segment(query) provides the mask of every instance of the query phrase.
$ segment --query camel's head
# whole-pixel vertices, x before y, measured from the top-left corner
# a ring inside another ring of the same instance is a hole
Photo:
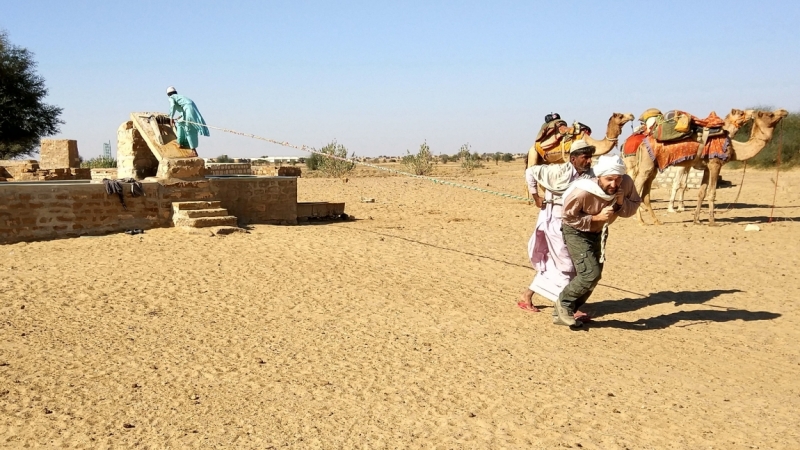
[[[774,111],[755,111],[753,114],[753,119],[754,121],[751,133],[751,137],[755,137],[760,135],[768,140],[772,137],[772,132],[776,126],[782,119],[788,115],[788,111],[783,109],[777,109]]]
[[[614,123],[620,126],[624,125],[626,123],[633,121],[635,118],[633,114],[629,113],[618,113],[614,112],[609,120],[609,124],[613,122]]]
[[[732,109],[730,113],[725,118],[723,128],[730,136],[734,136],[742,126],[743,126],[753,117],[754,110],[746,110]]]
[[[635,117],[630,113],[613,113],[609,120],[607,127],[606,134],[606,138],[615,138],[619,136],[622,132],[622,128],[624,124],[634,120]]]

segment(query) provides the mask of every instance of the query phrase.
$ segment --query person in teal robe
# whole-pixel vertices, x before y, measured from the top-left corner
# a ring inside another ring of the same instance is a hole
[[[174,87],[168,87],[167,92],[170,102],[170,111],[169,116],[176,126],[176,134],[178,143],[181,148],[188,148],[194,150],[198,147],[199,141],[199,135],[210,136],[209,130],[202,116],[193,101],[185,96],[179,95]],[[176,121],[175,117],[176,113],[180,114]]]

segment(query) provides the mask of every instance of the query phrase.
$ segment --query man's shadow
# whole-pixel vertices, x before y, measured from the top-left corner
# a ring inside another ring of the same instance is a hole
[[[664,329],[683,321],[726,322],[736,320],[750,321],[759,320],[773,320],[781,316],[781,314],[765,311],[755,311],[711,305],[707,305],[717,309],[712,309],[689,311],[679,311],[646,319],[641,319],[631,322],[613,319],[589,322],[590,328],[615,328],[640,331]],[[680,292],[668,291],[658,292],[644,298],[631,298],[619,300],[606,300],[591,305],[596,317],[616,313],[632,312],[649,306],[673,302],[676,307],[685,304],[700,305],[723,294],[742,292],[734,288],[733,290],[685,291]]]
[[[617,300],[606,300],[594,303],[590,301],[586,304],[587,308],[595,311],[597,316],[602,315],[631,312],[654,305],[669,303],[674,303],[674,306],[680,306],[686,304],[703,304],[713,299],[722,295],[742,292],[741,290],[735,289],[727,290],[689,291],[665,291],[654,293],[642,298],[628,298]]]

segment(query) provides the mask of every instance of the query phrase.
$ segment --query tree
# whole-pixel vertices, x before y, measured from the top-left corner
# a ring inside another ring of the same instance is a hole
[[[483,167],[480,156],[477,152],[473,153],[470,153],[470,144],[468,143],[463,145],[462,145],[459,151],[458,156],[461,162],[461,167],[465,169],[470,172],[476,168]]]
[[[508,153],[504,153],[502,156],[503,163],[504,162],[510,162],[514,159],[512,154]]]
[[[420,146],[418,153],[414,155],[407,150],[407,155],[402,157],[402,162],[407,169],[417,175],[429,175],[433,170],[433,158],[429,147],[425,141]]]
[[[446,164],[450,161],[450,157],[446,154],[441,154],[440,157],[440,161],[444,164]]]
[[[502,158],[502,154],[499,152],[497,152],[492,155],[492,159],[495,161],[496,165],[499,165],[499,162]]]
[[[355,163],[347,160],[347,149],[343,145],[339,144],[335,140],[319,150],[321,158],[318,165],[318,169],[324,174],[329,177],[340,178],[354,169]],[[350,157],[350,159],[356,158],[354,152]],[[325,155],[333,156],[330,157]]]
[[[10,43],[5,32],[0,31],[0,159],[8,159],[31,155],[35,153],[42,137],[53,135],[59,133],[59,125],[65,123],[59,119],[63,108],[43,103],[47,91],[43,78],[35,72],[36,64],[30,51]]]

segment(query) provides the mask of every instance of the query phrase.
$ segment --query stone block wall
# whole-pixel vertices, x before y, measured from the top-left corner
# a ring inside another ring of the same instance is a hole
[[[301,177],[301,168],[293,166],[281,166],[279,167],[267,165],[255,165],[250,168],[253,175],[262,176],[288,176]]]
[[[0,178],[4,178],[7,181],[42,181],[65,180],[87,180],[91,178],[90,168],[67,168],[41,169],[38,161],[32,160],[4,160],[0,162]]]
[[[119,127],[117,137],[117,166],[119,178],[133,178],[139,180],[149,177],[156,176],[159,166],[159,162],[146,143],[139,132],[133,125],[132,120],[124,123]]]
[[[257,178],[239,178],[213,179],[209,180],[214,200],[220,200],[223,207],[239,219],[239,226],[251,224],[281,224],[285,225],[297,223],[297,179],[292,177]]]
[[[23,241],[85,235],[96,235],[136,228],[145,229],[168,225],[168,218],[159,215],[159,193],[160,185],[156,183],[143,183],[146,196],[133,198],[130,194],[130,185],[125,185],[125,198],[127,209],[123,208],[117,195],[108,195],[103,184],[81,184],[59,185],[46,184],[36,185],[18,185],[9,182],[0,186],[0,243],[9,243]]]
[[[92,168],[91,171],[91,179],[94,181],[101,181],[104,179],[118,179],[118,169],[114,168]]]
[[[0,183],[0,244],[86,235],[97,235],[134,229],[147,229],[172,226],[172,202],[185,201],[218,200],[239,220],[240,225],[255,224],[297,224],[297,179],[292,177],[260,178],[253,177],[169,182],[143,181],[145,197],[132,197],[130,184],[123,183],[126,209],[121,204],[117,195],[108,195],[102,183],[61,184],[28,184]]]
[[[64,140],[42,139],[40,147],[40,160],[39,165],[41,169],[80,168],[80,157],[78,151],[77,140]]]
[[[222,175],[252,175],[250,163],[206,163],[207,176]]]
[[[660,188],[671,189],[677,172],[673,165],[657,175],[653,183],[652,188]],[[689,175],[687,181],[687,188],[696,189],[700,187],[703,175],[703,171],[694,169],[690,169]]]

